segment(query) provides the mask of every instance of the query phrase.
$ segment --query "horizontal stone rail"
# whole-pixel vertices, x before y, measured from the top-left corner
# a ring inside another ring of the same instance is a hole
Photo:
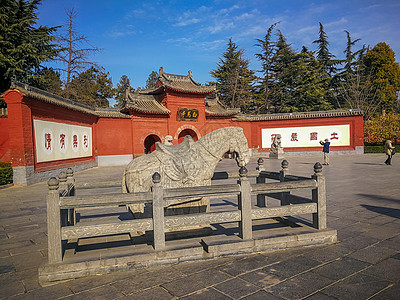
[[[60,174],[59,180],[53,177],[48,181],[49,189],[47,201],[49,263],[57,263],[62,261],[62,240],[75,239],[139,231],[153,231],[153,246],[156,251],[165,249],[165,233],[167,229],[179,228],[204,224],[212,224],[232,222],[239,222],[239,236],[244,240],[252,240],[252,221],[256,219],[271,218],[299,215],[309,213],[313,215],[313,225],[318,229],[326,229],[326,208],[325,179],[321,172],[323,167],[318,162],[314,167],[314,175],[308,179],[284,182],[285,176],[281,176],[281,182],[265,183],[265,177],[257,177],[257,184],[250,184],[247,169],[242,167],[239,172],[239,179],[237,184],[164,189],[161,185],[161,177],[157,172],[153,176],[153,186],[151,192],[86,196],[79,197],[75,196],[75,189],[71,171]],[[76,225],[71,213],[77,208],[146,203],[152,202],[153,213],[151,218],[131,220],[112,223],[80,226]],[[238,210],[178,215],[164,216],[164,209],[170,205],[202,197],[225,197],[234,195],[238,197]],[[311,189],[312,193],[312,199],[303,198],[298,204],[287,196],[292,190]],[[281,193],[281,207],[267,207],[266,197],[267,193]],[[257,198],[257,208],[251,206],[251,195],[261,196],[264,202]],[[62,215],[67,211],[67,222],[63,221]],[[287,171],[287,162],[284,160],[286,168],[281,174]]]

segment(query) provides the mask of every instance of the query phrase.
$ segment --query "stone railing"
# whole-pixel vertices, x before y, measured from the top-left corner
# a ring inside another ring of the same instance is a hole
[[[66,240],[133,232],[138,231],[154,231],[152,236],[154,250],[161,251],[166,250],[165,233],[168,229],[207,224],[214,224],[232,222],[238,222],[239,230],[239,236],[242,240],[249,241],[253,240],[253,231],[252,224],[253,220],[299,215],[307,213],[313,214],[313,226],[318,229],[326,229],[326,209],[325,178],[322,174],[322,167],[318,162],[314,166],[314,174],[311,178],[286,175],[287,163],[282,164],[282,171],[276,173],[263,171],[261,162],[259,160],[257,184],[251,184],[248,177],[248,170],[244,167],[240,168],[237,184],[229,184],[183,188],[176,188],[164,189],[161,185],[161,177],[157,172],[152,177],[154,185],[151,192],[81,196],[74,196],[75,190],[72,169],[59,175],[59,179],[52,177],[48,182],[49,191],[47,197],[48,243],[48,260],[49,264],[62,262],[62,240]],[[113,223],[77,226],[75,223],[74,210],[80,208],[135,204],[152,202],[152,218],[128,220]],[[238,210],[188,214],[182,215],[164,216],[164,207],[202,197],[226,197],[230,196],[238,196]],[[290,192],[304,189],[312,190],[312,199],[301,198],[296,203],[296,198],[288,197]],[[281,196],[281,206],[268,208],[266,199],[272,192]],[[257,207],[252,207],[251,202],[252,195],[257,195]],[[266,178],[276,179],[280,182],[265,183]]]

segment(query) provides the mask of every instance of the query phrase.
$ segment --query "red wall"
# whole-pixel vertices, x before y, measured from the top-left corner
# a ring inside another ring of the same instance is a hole
[[[162,142],[166,135],[172,135],[176,145],[179,133],[185,129],[193,129],[199,138],[210,132],[223,127],[234,126],[242,127],[248,140],[249,147],[261,151],[267,151],[267,149],[261,149],[262,141],[261,129],[266,128],[299,127],[310,126],[339,125],[350,124],[351,145],[344,147],[332,147],[332,151],[339,150],[353,150],[358,146],[363,146],[363,116],[338,117],[261,121],[239,121],[226,117],[205,117],[204,95],[187,94],[170,91],[161,97],[167,108],[171,111],[171,115],[150,115],[134,113],[128,118],[106,118],[80,112],[26,97],[16,90],[9,90],[4,95],[8,108],[8,118],[0,118],[0,161],[11,160],[13,167],[34,165],[36,172],[84,163],[93,162],[96,156],[132,155],[136,156],[144,154],[144,141],[148,135],[157,135]],[[33,119],[57,122],[91,127],[93,135],[93,155],[90,157],[38,163],[35,157]],[[194,121],[177,121],[177,108],[199,109],[199,118]],[[320,151],[322,147],[314,147],[310,148],[284,148],[286,152],[301,151]]]
[[[0,162],[8,162],[11,160],[11,156],[9,144],[9,131],[8,118],[6,117],[0,117]]]
[[[95,156],[112,155],[125,155],[133,153],[132,136],[132,124],[131,119],[100,118],[97,121],[93,135],[95,135],[97,142],[95,146],[94,151]]]
[[[38,119],[48,121],[64,123],[75,125],[90,126],[94,133],[94,124],[97,120],[96,116],[83,113],[26,97],[23,96],[22,93],[16,90],[9,90],[4,94],[4,98],[7,104],[8,114],[9,138],[9,145],[12,167],[25,166],[30,166],[34,165],[36,172],[44,171],[64,167],[91,162],[95,161],[96,143],[96,138],[93,133],[93,155],[89,157],[37,163],[35,150],[33,120]]]

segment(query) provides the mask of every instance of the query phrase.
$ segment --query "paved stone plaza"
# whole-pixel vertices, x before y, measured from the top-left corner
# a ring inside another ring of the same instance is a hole
[[[400,291],[400,158],[394,157],[392,166],[385,166],[385,155],[370,154],[347,156],[331,156],[331,164],[322,168],[327,180],[327,205],[328,227],[338,231],[338,243],[334,245],[317,246],[270,252],[226,257],[216,259],[147,268],[77,279],[41,288],[38,283],[38,267],[47,261],[46,210],[45,196],[47,192],[47,183],[40,183],[25,187],[13,187],[0,189],[0,298],[49,299],[67,298],[108,299],[126,298],[131,299],[343,299],[399,299]],[[90,182],[100,182],[121,180],[123,167],[101,167],[75,173],[79,195],[91,191],[78,188]],[[311,176],[315,161],[322,161],[322,154],[314,156],[288,157],[290,174]],[[264,158],[265,170],[279,171],[281,161]],[[234,160],[224,159],[217,167],[216,171],[235,170]],[[118,188],[109,187],[96,191],[101,193],[114,192]],[[255,170],[257,157],[248,164],[248,170]]]

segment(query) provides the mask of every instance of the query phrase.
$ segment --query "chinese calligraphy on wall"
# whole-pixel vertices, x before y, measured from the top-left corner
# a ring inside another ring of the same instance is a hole
[[[91,127],[82,126],[39,120],[34,120],[35,141],[36,157],[37,162],[41,162],[57,160],[92,156],[92,131]]]
[[[299,127],[275,128],[268,128],[262,129],[262,148],[270,148],[276,134],[281,134],[281,139],[282,147],[320,147],[319,141],[327,138],[331,141],[331,146],[350,146],[350,125],[334,125],[332,126],[321,126]]]

